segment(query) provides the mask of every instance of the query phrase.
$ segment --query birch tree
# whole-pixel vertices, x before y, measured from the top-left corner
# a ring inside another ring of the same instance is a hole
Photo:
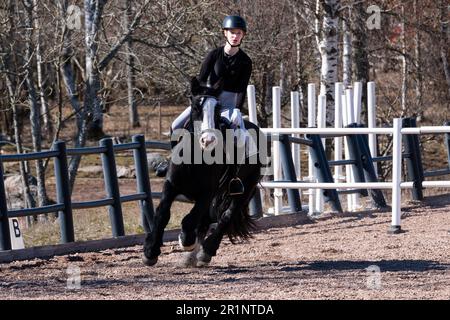
[[[45,133],[49,136],[52,134],[53,130],[52,122],[50,117],[50,113],[48,103],[45,94],[45,80],[43,74],[43,63],[41,47],[41,28],[39,15],[38,10],[38,0],[32,0],[33,8],[33,21],[35,37],[35,45],[36,65],[37,81],[39,93],[40,102],[41,106],[41,113],[43,121],[43,126]]]
[[[334,124],[334,85],[338,79],[338,57],[339,53],[338,48],[338,29],[340,4],[340,0],[317,0],[316,7],[316,31],[317,43],[321,58],[320,85],[320,95],[326,95],[327,122],[330,124]]]
[[[40,107],[34,83],[33,69],[31,61],[33,60],[33,52],[35,48],[33,44],[33,17],[34,5],[33,0],[24,0],[23,2],[25,10],[25,15],[24,20],[26,29],[25,32],[25,54],[24,52],[25,64],[24,68],[25,74],[25,80],[30,110],[30,118],[32,142],[34,152],[40,152],[42,148],[41,142]],[[45,172],[42,160],[36,160],[36,167],[38,198],[38,206],[45,206],[48,202],[45,184]]]
[[[135,95],[136,80],[135,61],[134,56],[132,48],[132,41],[131,36],[126,42],[126,58],[127,80],[127,94],[128,98],[129,118],[129,122],[131,127],[140,127],[139,117]],[[124,24],[126,29],[128,29],[130,22],[129,20],[132,14],[132,0],[126,0],[126,5],[124,15]]]
[[[343,83],[345,88],[351,86],[352,82],[352,48],[351,35],[351,31],[349,27],[349,20],[345,19],[342,19],[342,26],[343,48],[342,60],[343,70]],[[351,9],[349,9],[350,14],[351,16]]]

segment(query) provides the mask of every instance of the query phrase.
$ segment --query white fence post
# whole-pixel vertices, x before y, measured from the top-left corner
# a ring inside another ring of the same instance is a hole
[[[326,95],[319,95],[318,100],[318,105],[317,126],[319,128],[325,128],[326,126]],[[316,207],[315,207],[317,212],[323,212],[324,205],[323,194],[323,190],[319,189],[317,190],[316,191]],[[324,150],[326,149],[326,143],[325,138],[322,138],[322,142]],[[317,177],[318,175],[317,170],[318,172],[318,168],[316,168],[316,171],[315,176]]]
[[[315,88],[315,84],[310,83],[308,86],[308,127],[315,127],[316,115],[315,109],[316,103]],[[316,189],[308,189],[309,196],[309,200],[308,209],[309,215],[313,215],[315,210],[315,201]],[[311,152],[308,152],[308,173],[310,182],[315,182],[315,173],[313,161],[311,156]]]
[[[375,83],[373,82],[367,82],[367,96],[368,118],[368,128],[376,128],[376,104]],[[369,147],[372,157],[377,157],[377,141],[376,134],[369,134],[368,138],[369,142]],[[374,169],[377,176],[378,176],[377,166],[375,162]]]
[[[355,111],[353,101],[354,103],[353,90],[354,89],[346,89],[346,96],[347,118],[348,122],[347,124],[355,123]],[[356,211],[360,206],[360,199],[359,194],[354,193],[350,195],[351,201],[351,206],[349,206],[349,210],[352,211]],[[345,173],[350,176],[350,180],[352,183],[355,182],[354,174],[353,170],[353,166],[349,166],[350,168],[349,172]],[[349,159],[350,158],[350,154],[349,153],[347,159]],[[346,138],[347,142],[348,138]],[[348,146],[348,141],[347,144]]]
[[[249,121],[257,125],[258,125],[257,114],[256,103],[255,86],[253,85],[248,85],[247,88],[248,109],[249,115]]]
[[[281,128],[281,87],[272,87],[273,111],[273,128]],[[280,143],[278,134],[272,135],[273,141],[273,150],[272,154],[274,174],[274,181],[280,181],[282,176],[280,158]],[[277,187],[274,191],[274,214],[277,215],[282,212],[282,189]]]
[[[401,230],[401,190],[402,168],[402,122],[400,118],[395,118],[393,121],[393,158],[392,181],[392,218],[391,227],[388,233],[399,233]]]
[[[299,103],[299,93],[295,91],[296,92],[291,92],[291,128],[300,128],[300,123],[301,115]],[[301,148],[300,144],[294,143],[292,149],[292,153],[293,161],[296,171],[297,182],[301,180],[301,159],[300,154]],[[299,137],[299,134],[294,134],[293,137]]]
[[[343,90],[343,83],[336,83],[335,86],[335,128],[342,128],[342,100],[341,98]],[[334,160],[337,161],[342,160],[342,137],[334,137]],[[335,182],[339,182],[341,178],[342,173],[341,166],[335,166],[334,170],[335,176],[334,178]]]
[[[353,106],[354,118],[354,122],[358,123],[359,125],[361,122],[361,108],[362,88],[362,83],[360,82],[355,82],[354,84],[353,97]]]

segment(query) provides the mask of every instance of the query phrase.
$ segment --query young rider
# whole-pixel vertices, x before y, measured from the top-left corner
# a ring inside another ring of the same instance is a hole
[[[229,15],[223,20],[222,27],[223,33],[226,41],[224,45],[213,50],[208,53],[201,66],[199,77],[200,81],[210,86],[214,86],[220,80],[222,90],[217,99],[212,98],[207,102],[214,104],[218,103],[221,107],[221,116],[227,118],[232,125],[233,129],[245,130],[243,119],[240,111],[245,101],[247,85],[248,85],[252,70],[252,61],[248,55],[240,48],[241,43],[247,32],[247,26],[246,22],[242,17],[235,15]],[[191,108],[187,107],[173,122],[171,128],[172,132],[177,129],[182,128],[189,118]],[[164,176],[166,168],[157,169],[158,176]],[[246,138],[242,134],[237,136],[238,140]]]

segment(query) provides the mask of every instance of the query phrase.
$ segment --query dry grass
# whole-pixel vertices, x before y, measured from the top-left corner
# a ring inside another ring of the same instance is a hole
[[[159,130],[158,110],[152,107],[142,106],[140,111],[142,127],[138,128],[130,128],[128,122],[122,119],[128,119],[126,107],[114,106],[104,120],[104,129],[107,136],[118,137],[121,142],[128,142],[134,134],[146,134],[146,140],[168,139]],[[112,234],[107,207],[80,210],[74,210],[73,214],[75,237],[77,241],[111,238]],[[20,221],[22,228],[26,247],[57,244],[60,242],[60,231],[58,219],[49,217],[47,221],[40,221],[28,227],[24,218]],[[106,196],[102,173],[91,173],[79,172],[72,196],[72,201],[85,201],[102,199]],[[124,224],[126,234],[139,234],[144,232],[142,227],[138,202],[129,202],[122,205]],[[182,217],[191,209],[192,204],[180,203],[175,202],[172,208],[172,216],[167,227],[168,229],[179,228]],[[162,108],[161,127],[163,132],[168,130],[171,120],[185,107],[177,107],[167,106]],[[46,187],[50,199],[56,200],[56,194],[55,190],[53,161],[49,161],[46,171]],[[121,191],[121,195],[136,193],[135,179],[119,179],[119,184]],[[116,153],[116,166],[135,166],[131,152]],[[80,167],[101,165],[101,156],[96,154],[83,156]],[[73,123],[68,123],[62,132],[61,139],[66,141],[68,148],[73,147],[71,138],[74,133]],[[5,171],[10,174],[19,173],[19,163],[5,163]],[[161,191],[162,180],[155,177],[151,171],[152,191]],[[5,146],[2,151],[6,153],[15,153],[14,147]],[[98,141],[88,141],[87,146],[98,146]],[[154,209],[160,201],[154,198]],[[34,165],[29,166],[33,175],[35,171]]]
[[[76,241],[80,241],[104,239],[112,237],[111,225],[110,223],[108,209],[105,207],[101,208],[96,208],[73,211],[73,217]],[[47,245],[52,245],[60,243],[60,229],[58,220],[50,217],[49,220],[40,222],[35,224],[29,228],[22,228],[25,245],[27,247]],[[127,235],[144,233],[141,223],[140,210],[136,201],[131,203],[124,203],[122,207],[125,232]],[[190,211],[191,204],[175,203],[173,207],[173,213],[166,229],[170,229],[179,228],[183,213]]]

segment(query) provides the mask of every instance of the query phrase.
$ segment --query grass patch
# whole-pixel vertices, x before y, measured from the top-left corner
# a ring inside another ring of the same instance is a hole
[[[73,215],[75,234],[75,240],[80,241],[104,239],[112,237],[111,226],[107,207],[79,210],[74,210]],[[28,247],[60,244],[60,231],[59,220],[50,217],[48,221],[41,221],[37,222],[28,228],[22,228],[25,246]],[[122,209],[125,232],[126,235],[140,234],[144,233],[141,223],[141,215],[138,202],[129,202],[122,205]],[[171,218],[166,228],[166,230],[179,228],[183,216],[192,208],[192,204],[174,202]]]

